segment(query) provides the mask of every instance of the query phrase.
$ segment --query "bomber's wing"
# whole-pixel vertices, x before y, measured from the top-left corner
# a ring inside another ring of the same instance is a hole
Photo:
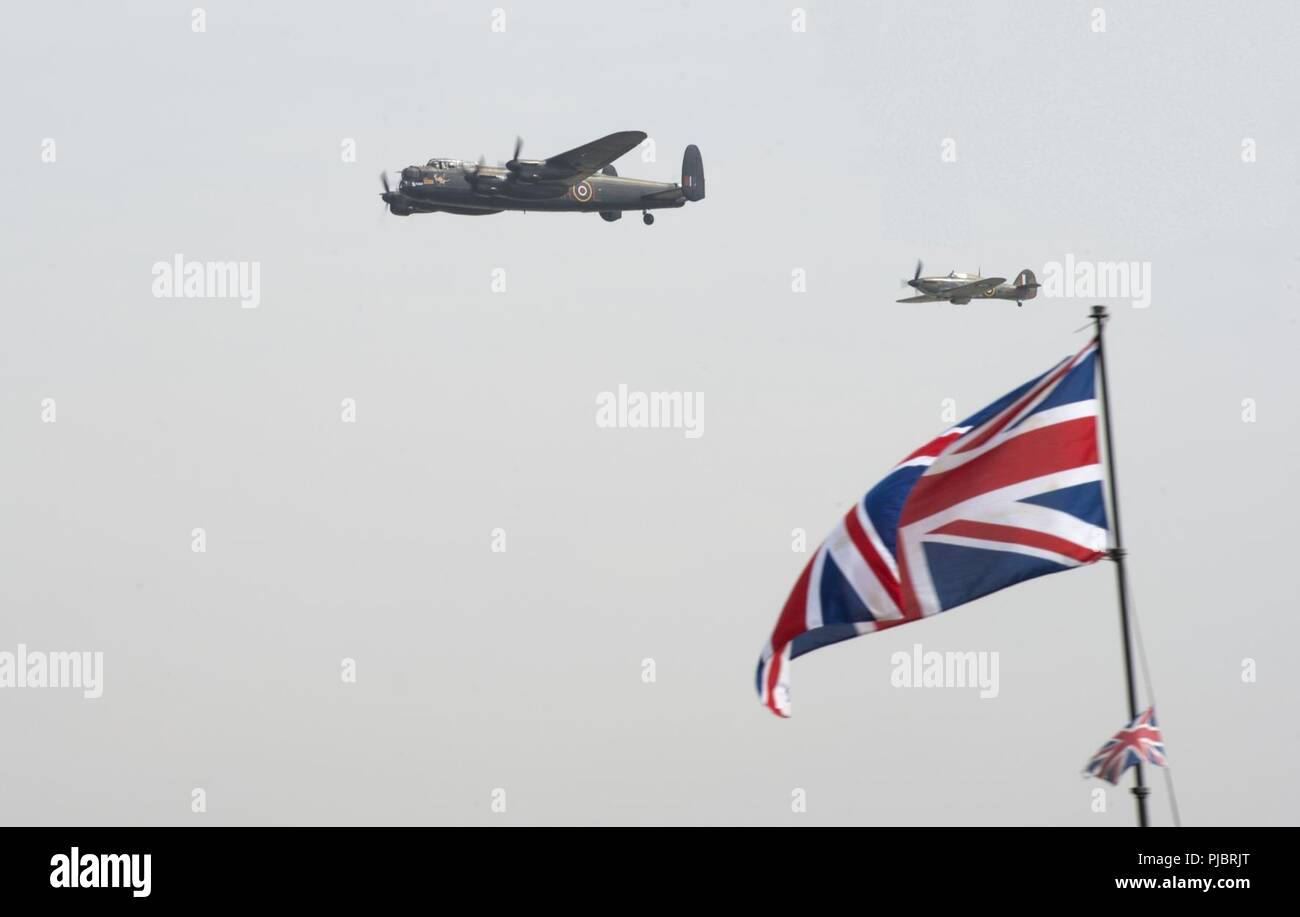
[[[961,298],[972,298],[976,296],[984,296],[1004,282],[1006,278],[991,277],[982,279],[965,285],[945,290],[942,298],[946,299]]]
[[[576,181],[585,178],[626,153],[646,139],[647,135],[640,131],[623,131],[611,134],[545,160],[548,177]]]
[[[945,295],[924,294],[895,301],[901,303],[912,303],[927,302],[946,301],[948,297]]]

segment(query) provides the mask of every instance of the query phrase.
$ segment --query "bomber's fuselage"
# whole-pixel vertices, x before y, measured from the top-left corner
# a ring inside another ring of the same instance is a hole
[[[398,188],[387,200],[397,208],[409,207],[412,212],[444,210],[455,213],[490,213],[505,210],[563,211],[586,212],[644,210],[681,207],[686,201],[678,185],[596,173],[576,182],[526,178],[504,167],[479,166],[454,160],[431,160],[424,166],[410,166],[403,170]]]

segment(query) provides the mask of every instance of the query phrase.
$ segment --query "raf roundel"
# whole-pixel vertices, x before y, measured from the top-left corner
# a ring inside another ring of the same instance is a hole
[[[571,187],[571,193],[574,199],[584,203],[590,201],[593,197],[593,188],[589,181],[584,180]]]

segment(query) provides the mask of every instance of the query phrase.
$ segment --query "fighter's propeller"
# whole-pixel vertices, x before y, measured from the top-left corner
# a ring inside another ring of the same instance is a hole
[[[380,175],[381,183],[384,190],[381,198],[385,207],[385,211],[391,211],[390,198],[392,194],[389,179],[386,170],[382,170]]]
[[[920,277],[922,269],[922,261],[918,258],[913,278],[910,280],[901,281],[903,285],[911,286],[915,286],[916,282]]]

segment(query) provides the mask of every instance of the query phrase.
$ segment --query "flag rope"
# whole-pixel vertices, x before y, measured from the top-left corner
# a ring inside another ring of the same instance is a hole
[[[1144,686],[1150,707],[1155,708],[1157,704],[1140,624],[1139,617],[1134,609],[1131,614],[1134,633],[1134,638],[1142,671]],[[1175,827],[1182,827],[1172,775],[1172,764],[1167,760],[1163,768],[1165,781],[1170,803],[1172,819]]]

